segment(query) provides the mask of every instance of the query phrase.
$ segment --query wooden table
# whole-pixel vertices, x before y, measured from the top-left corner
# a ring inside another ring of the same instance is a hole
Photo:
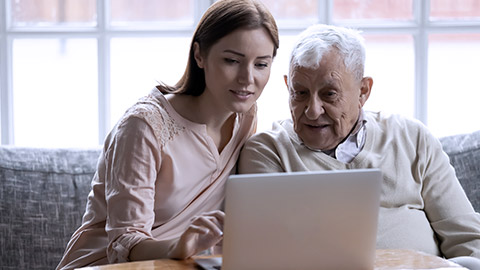
[[[414,269],[444,269],[448,270],[459,269],[466,269],[454,263],[439,257],[411,250],[389,250],[376,250],[375,270]],[[158,260],[123,263],[101,266],[80,268],[83,270],[122,270],[131,269],[152,270],[156,269],[169,270],[195,270],[199,269],[193,259],[181,261],[179,260],[162,259]]]

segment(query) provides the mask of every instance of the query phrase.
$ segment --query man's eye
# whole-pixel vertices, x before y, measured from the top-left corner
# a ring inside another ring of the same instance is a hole
[[[292,91],[291,94],[293,99],[298,101],[303,100],[308,97],[308,91]]]
[[[325,95],[328,99],[332,99],[336,98],[337,94],[337,92],[332,90],[333,91],[327,91],[325,94]]]

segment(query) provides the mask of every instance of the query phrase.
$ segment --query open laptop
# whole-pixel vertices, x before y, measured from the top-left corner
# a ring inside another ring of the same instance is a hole
[[[198,264],[206,269],[220,269],[224,270],[273,269],[374,269],[374,263],[381,179],[381,172],[376,169],[304,172],[284,173],[231,175],[227,181],[226,186],[224,236],[222,257],[211,260],[198,260]]]

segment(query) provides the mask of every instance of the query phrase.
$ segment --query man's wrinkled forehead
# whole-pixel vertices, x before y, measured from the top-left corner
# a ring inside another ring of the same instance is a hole
[[[313,85],[309,85],[319,73],[319,69],[312,69],[303,67],[299,67],[292,70],[291,78],[289,82],[289,88],[295,89],[299,89],[308,88],[312,87]],[[322,88],[326,87],[333,88],[337,88],[342,80],[338,72],[332,71],[327,76],[323,76],[321,81],[315,80],[317,84],[313,87],[318,88]]]
[[[299,65],[291,65],[289,69],[288,78],[288,82],[289,86],[301,80],[304,80],[312,76],[315,71],[315,69],[310,67],[307,67]]]

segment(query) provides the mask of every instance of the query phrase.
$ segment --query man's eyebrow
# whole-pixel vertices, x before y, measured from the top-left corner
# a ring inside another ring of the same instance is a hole
[[[333,87],[337,87],[337,83],[332,81],[328,81],[323,84],[322,85],[323,88],[327,87],[329,88]]]
[[[323,89],[338,88],[337,83],[331,80],[329,80],[319,85],[317,85],[318,89]],[[309,89],[301,83],[296,82],[292,82],[291,84],[291,88],[296,89],[302,90],[303,89]]]
[[[308,88],[303,85],[303,84],[295,82],[292,82],[291,87],[292,85],[292,88],[296,89],[300,88],[302,89],[306,89]]]
[[[223,52],[227,53],[231,53],[237,55],[241,57],[245,57],[245,54],[243,54],[233,50],[228,49],[223,51]],[[266,55],[264,56],[260,56],[256,58],[261,58],[263,59],[268,58],[272,58],[272,56],[270,55]]]
[[[330,78],[325,81],[320,85],[319,86],[319,87],[324,88],[334,88],[338,87],[339,82],[338,81],[337,79],[332,79]]]

